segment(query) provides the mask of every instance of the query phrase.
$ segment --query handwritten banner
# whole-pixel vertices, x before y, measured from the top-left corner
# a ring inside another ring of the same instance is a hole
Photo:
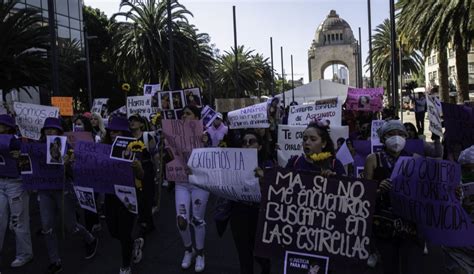
[[[318,100],[313,104],[291,106],[289,110],[288,121],[288,125],[306,125],[315,120],[315,119],[324,120],[329,120],[331,125],[341,125],[342,109],[341,105],[338,101],[338,97]]]
[[[433,133],[441,137],[443,136],[442,125],[441,116],[442,118],[442,110],[441,103],[438,97],[437,97],[433,95],[426,94],[427,109],[429,122],[429,130]]]
[[[127,97],[127,117],[129,117],[133,115],[133,114],[137,114],[147,119],[151,119],[150,118],[153,113],[152,108],[152,97],[150,96],[131,96]]]
[[[254,105],[233,111],[228,113],[229,126],[231,129],[254,128],[268,128],[270,125],[268,120],[268,116],[267,109],[268,104],[265,102],[258,104]]]
[[[57,189],[63,189],[65,181],[64,166],[62,165],[49,165],[46,161],[47,158],[46,143],[24,143],[21,148],[22,153],[26,153],[30,158],[32,170],[31,174],[26,174],[22,172],[22,177],[25,189],[32,190]]]
[[[166,176],[168,181],[187,181],[188,177],[185,171],[186,164],[194,148],[198,148],[202,147],[202,142],[203,128],[202,121],[198,120],[193,121],[173,120],[163,120],[162,125],[165,139],[174,156],[174,160],[166,164]]]
[[[13,108],[14,107],[16,122],[18,126],[23,137],[35,140],[39,140],[41,135],[41,129],[44,125],[44,121],[49,117],[53,117],[57,118],[59,114],[59,109],[55,107],[46,106],[33,104],[22,103],[18,102],[14,102]]]
[[[467,106],[451,104],[442,102],[443,116],[445,128],[445,137],[447,145],[449,150],[454,151],[460,151],[474,144],[474,108]]]
[[[294,172],[283,169],[276,169],[265,173],[265,183],[262,189],[262,197],[255,249],[257,256],[282,258],[286,250],[329,257],[331,262],[330,270],[346,263],[365,263],[370,253],[370,240],[375,199],[376,183],[347,177],[333,177],[325,178],[318,174],[310,172]]]
[[[19,173],[17,165],[17,161],[12,157],[10,153],[11,149],[11,143],[14,137],[13,135],[4,134],[0,134],[0,177],[6,177],[15,178],[19,176]],[[19,141],[18,142],[18,150],[20,150]]]
[[[130,163],[118,160],[110,159],[111,145],[79,141],[76,145],[74,152],[75,160],[73,168],[74,174],[74,185],[93,188],[95,192],[104,193],[115,193],[114,185],[134,186],[134,178],[132,169]]]
[[[384,91],[383,88],[353,88],[349,87],[347,96],[346,105],[346,110],[364,111],[368,111],[377,112],[383,110],[383,95]]]
[[[60,114],[63,116],[73,116],[73,98],[71,97],[58,97],[54,96],[52,97],[51,98],[51,104],[56,107],[59,108]]]
[[[460,171],[460,166],[454,162],[420,157],[401,157],[397,162],[395,166],[391,177],[392,181],[392,190],[391,194],[392,208],[393,212],[404,218],[417,224],[418,231],[421,231],[427,241],[436,244],[453,247],[470,246],[474,246],[474,225],[470,217],[462,207],[460,202],[456,195],[456,188],[459,184],[461,180]]]
[[[258,166],[258,158],[256,149],[218,148],[202,148],[200,149],[194,149],[188,161],[188,165],[192,171],[192,175],[189,175],[189,182],[198,186],[220,197],[236,201],[256,202],[260,202],[260,189],[258,180],[255,176],[255,170]]]
[[[303,133],[307,126],[300,126],[278,125],[278,145],[279,149],[277,152],[278,163],[281,167],[285,167],[288,161],[292,156],[296,155],[300,155],[303,153],[303,149],[302,145],[303,141]],[[348,126],[331,126],[330,137],[336,145],[337,139],[342,138],[347,139],[349,134],[349,130]]]

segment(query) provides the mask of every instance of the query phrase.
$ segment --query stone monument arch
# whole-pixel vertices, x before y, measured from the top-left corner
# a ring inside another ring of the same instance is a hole
[[[351,28],[349,24],[337,14],[335,10],[331,10],[324,21],[319,25],[316,31],[315,36],[308,53],[309,81],[324,79],[324,72],[327,67],[336,64],[344,65],[347,69],[346,73],[348,78],[346,85],[357,86],[357,80],[359,76],[359,56],[358,43],[355,39]]]

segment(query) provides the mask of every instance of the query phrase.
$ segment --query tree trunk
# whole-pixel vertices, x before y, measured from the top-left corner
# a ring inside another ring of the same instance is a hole
[[[388,77],[386,82],[386,86],[385,93],[387,95],[388,101],[388,105],[389,107],[393,105],[393,97],[391,93],[391,82],[390,77]]]
[[[465,101],[469,101],[469,84],[468,61],[468,50],[465,49],[463,45],[460,33],[457,31],[454,37],[455,60],[456,70],[457,71],[456,84],[457,93],[458,93],[457,99],[459,103],[463,103]]]
[[[439,91],[440,97],[442,102],[449,102],[450,99],[449,94],[449,87],[448,70],[448,66],[447,49],[448,48],[444,47],[439,50],[437,58],[438,58],[438,67],[439,87]]]

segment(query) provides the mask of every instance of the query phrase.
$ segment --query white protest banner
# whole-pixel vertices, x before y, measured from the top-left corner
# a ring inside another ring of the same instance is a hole
[[[329,120],[331,126],[334,125],[341,126],[342,109],[342,105],[338,102],[338,97],[325,99],[316,100],[314,104],[302,105],[291,106],[289,110],[288,121],[288,125],[306,125],[315,120],[315,119],[324,120]]]
[[[267,109],[268,105],[266,101],[263,103],[257,104],[233,111],[228,113],[229,126],[231,129],[252,128],[269,128],[270,125],[268,120],[268,116]]]
[[[115,190],[115,194],[128,210],[130,212],[136,214],[138,214],[138,205],[135,187],[132,187],[120,185],[114,185]]]
[[[371,129],[371,151],[372,153],[380,151],[382,148],[383,150],[383,145],[380,141],[380,139],[377,133],[377,130],[386,122],[383,120],[372,120]]]
[[[154,95],[159,91],[161,91],[161,85],[159,84],[145,84],[144,87],[144,95]]]
[[[97,213],[96,202],[95,203],[94,191],[92,188],[79,186],[73,186],[79,204],[83,209],[88,210],[92,212]]]
[[[150,119],[151,114],[153,113],[152,108],[152,97],[150,96],[131,96],[127,97],[127,117],[129,117],[133,115],[133,114],[137,114],[148,119]]]
[[[107,98],[97,98],[93,100],[93,105],[91,109],[91,113],[97,113],[102,114],[102,107],[103,105],[107,105],[109,99]]]
[[[41,135],[41,129],[44,125],[44,121],[49,117],[53,117],[57,118],[59,114],[59,110],[57,107],[53,107],[40,105],[23,103],[18,102],[14,102],[14,109],[16,121],[22,135],[24,137],[35,140],[39,140]]]
[[[278,143],[279,149],[277,152],[278,163],[281,167],[285,167],[288,161],[292,156],[299,155],[303,154],[303,133],[307,126],[301,126],[279,125],[278,128]],[[349,135],[349,130],[348,126],[330,126],[330,136],[334,144],[336,144],[338,139],[341,138],[347,139]]]
[[[257,149],[220,148],[202,148],[193,150],[187,164],[191,168],[192,174],[188,176],[189,182],[220,197],[236,201],[259,202],[261,197],[258,179],[255,175],[255,170],[258,166]]]
[[[441,119],[442,113],[441,103],[438,97],[432,95],[426,94],[427,109],[429,122],[429,128],[431,132],[441,137],[443,136]]]

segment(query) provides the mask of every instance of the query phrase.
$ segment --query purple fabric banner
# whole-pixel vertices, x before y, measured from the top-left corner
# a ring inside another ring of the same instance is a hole
[[[463,208],[460,201],[456,196],[455,191],[461,180],[460,169],[459,165],[451,161],[439,160],[420,157],[401,157],[397,162],[391,177],[392,181],[392,190],[391,194],[392,208],[393,212],[404,218],[417,224],[418,231],[422,233],[425,239],[429,242],[436,244],[453,247],[470,246],[474,245],[474,225],[470,217]]]
[[[12,157],[10,153],[10,144],[12,140],[15,137],[12,135],[4,134],[0,134],[0,176],[4,177],[17,178],[19,175],[17,163],[17,160]]]
[[[134,186],[134,182],[133,171],[131,167],[131,163],[112,159],[110,159],[110,155],[111,145],[80,141],[76,143],[74,153],[75,157],[74,168],[74,185],[93,188],[95,192],[104,193],[115,193],[114,185]]]
[[[62,189],[64,185],[65,180],[64,169],[64,165],[48,165],[46,162],[46,143],[24,143],[21,148],[22,153],[27,153],[31,160],[32,174],[21,174],[25,189],[32,190],[40,190],[51,189],[55,190]]]
[[[458,105],[446,103],[442,103],[443,115],[445,129],[445,139],[449,150],[452,152],[458,153],[464,149],[474,144],[474,108],[464,105]]]
[[[348,90],[346,102],[346,110],[364,111],[368,111],[377,112],[383,110],[383,95],[384,91],[383,88],[350,88],[349,86]]]

